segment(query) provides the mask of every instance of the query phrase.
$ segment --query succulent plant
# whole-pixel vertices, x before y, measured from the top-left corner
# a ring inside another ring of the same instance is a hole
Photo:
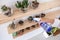
[[[18,8],[22,8],[21,9],[27,8],[29,3],[28,4],[28,0],[23,0],[22,2],[16,1],[18,2],[14,5]]]
[[[17,36],[17,32],[15,32],[11,35],[14,37]]]
[[[14,5],[18,8],[21,8],[21,2],[17,1],[18,2]]]
[[[32,21],[33,19],[32,15],[31,17],[30,15],[28,18],[29,21]]]
[[[4,5],[1,7],[2,11],[7,11],[8,9],[9,8],[5,5]]]

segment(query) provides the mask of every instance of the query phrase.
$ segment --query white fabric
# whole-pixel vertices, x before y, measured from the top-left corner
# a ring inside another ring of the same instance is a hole
[[[59,19],[55,19],[53,24],[52,25],[53,27],[57,27],[60,28],[60,20]]]

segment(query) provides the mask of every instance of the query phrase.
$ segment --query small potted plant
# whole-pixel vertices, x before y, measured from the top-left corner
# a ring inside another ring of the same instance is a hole
[[[21,20],[19,22],[20,25],[23,25],[24,22]]]
[[[24,12],[26,12],[26,11],[28,7],[28,3],[29,5],[28,0],[24,0],[21,2],[17,1],[17,4],[16,2],[15,6],[20,9]]]
[[[12,24],[9,26],[13,29],[16,29],[16,25],[13,21]]]
[[[28,19],[29,21],[33,21],[33,17],[31,16],[29,16]]]
[[[32,2],[32,6],[34,9],[38,7],[39,6],[39,2],[37,2],[37,0],[33,1]]]
[[[13,11],[13,10],[5,5],[4,4],[1,8],[3,13],[5,13],[3,14],[10,17],[12,15]]]

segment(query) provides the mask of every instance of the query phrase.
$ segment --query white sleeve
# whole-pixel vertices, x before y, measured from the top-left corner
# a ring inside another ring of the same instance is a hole
[[[56,19],[55,19],[53,24],[51,25],[54,27],[59,27],[60,21],[60,20]]]

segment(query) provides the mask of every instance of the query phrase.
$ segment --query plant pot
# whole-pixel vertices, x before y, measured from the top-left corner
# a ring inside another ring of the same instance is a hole
[[[17,32],[15,32],[11,35],[14,37],[18,36],[17,35]]]
[[[13,21],[10,27],[13,29],[16,29],[16,23],[15,25]]]
[[[27,8],[21,8],[21,10],[24,14],[25,13],[27,12]]]
[[[30,30],[30,27],[27,27],[26,30]]]
[[[32,1],[32,6],[35,10],[39,5],[39,3],[35,1]]]
[[[3,11],[4,15],[8,16],[8,17],[12,16],[13,12],[13,11],[10,7],[7,11]]]
[[[20,25],[23,25],[24,22],[21,20],[19,22]]]
[[[33,17],[31,16],[29,16],[28,19],[29,21],[33,21]]]
[[[43,13],[41,13],[41,18],[45,17],[45,14]]]

